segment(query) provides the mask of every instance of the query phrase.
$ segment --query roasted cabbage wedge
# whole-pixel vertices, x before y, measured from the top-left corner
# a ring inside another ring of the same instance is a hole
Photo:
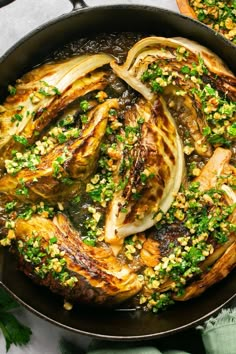
[[[104,71],[96,71],[96,69],[102,67],[110,62],[112,57],[105,54],[97,54],[95,55],[85,55],[72,58],[60,63],[45,64],[33,70],[18,81],[15,87],[10,87],[11,94],[0,108],[0,127],[1,131],[0,148],[2,160],[9,157],[11,150],[18,146],[20,141],[19,137],[23,138],[25,142],[32,143],[47,125],[56,117],[59,112],[76,99],[91,91],[103,89],[107,84]]]
[[[236,194],[232,188],[224,182],[220,187],[224,194],[224,202],[234,209],[233,210],[229,217],[230,222],[235,226],[229,234],[228,239],[223,245],[217,245],[212,253],[200,266],[203,272],[200,279],[187,286],[183,295],[175,298],[181,302],[197,296],[198,296],[202,293],[209,287],[226,277],[229,273],[236,265],[236,233],[235,229],[236,219],[236,212],[235,208],[236,204]],[[227,178],[230,172],[236,179],[236,172],[234,167],[229,164],[232,152],[219,148],[215,150],[215,151],[212,157],[203,169],[201,175],[196,179],[200,184],[200,190],[204,191],[216,187],[218,178]],[[214,212],[214,205],[211,210]],[[212,268],[208,270],[210,266]]]
[[[154,225],[159,211],[166,213],[174,198],[174,194],[178,192],[182,181],[184,169],[184,161],[182,145],[173,120],[168,110],[164,101],[160,98],[153,103],[153,104],[143,99],[138,102],[133,108],[125,113],[124,123],[125,129],[121,129],[120,135],[122,138],[118,146],[120,157],[115,167],[113,178],[118,187],[122,181],[125,185],[124,188],[117,188],[109,205],[107,211],[105,227],[105,241],[110,243],[115,253],[119,252],[125,238],[130,235],[146,230]],[[138,134],[134,135],[132,131],[136,126],[141,116],[142,121]],[[124,167],[124,163],[128,156],[130,163],[128,167]],[[127,149],[127,140],[132,147],[132,149]]]
[[[134,272],[129,267],[118,260],[112,253],[111,249],[103,245],[99,247],[95,247],[87,245],[81,240],[80,233],[74,229],[65,216],[60,213],[52,220],[37,216],[33,216],[30,220],[18,219],[16,223],[15,232],[15,237],[16,249],[19,255],[21,267],[27,275],[31,277],[40,284],[48,286],[53,291],[62,294],[66,299],[96,305],[106,304],[108,306],[119,303],[136,294],[142,288],[142,283]],[[36,258],[31,254],[37,254]]]
[[[164,293],[174,290],[173,299],[177,301],[184,301],[200,295],[208,288],[228,275],[231,270],[236,266],[236,258],[235,254],[236,240],[235,224],[236,216],[236,194],[229,185],[230,181],[235,181],[236,173],[235,168],[230,164],[231,150],[217,148],[212,156],[202,170],[199,176],[194,180],[195,186],[194,193],[190,192],[193,186],[185,186],[185,190],[178,193],[170,211],[176,210],[171,219],[166,219],[162,226],[150,235],[151,237],[144,243],[141,255],[142,261],[150,267],[150,255],[152,255],[152,265],[155,271],[151,273],[153,278],[157,277],[158,281],[155,290]],[[228,238],[222,239],[217,239],[225,227]],[[151,289],[144,288],[144,299],[148,298]],[[194,214],[198,214],[199,221],[199,225],[194,224]],[[180,293],[181,281],[185,286]],[[172,244],[176,246],[173,250],[168,247]],[[188,255],[186,251],[190,251],[191,259]],[[198,235],[195,228],[201,231]],[[203,253],[199,252],[203,246]],[[216,232],[220,233],[216,238]],[[176,205],[180,209],[175,209]],[[173,251],[177,252],[177,257]],[[160,274],[164,273],[164,277]]]
[[[129,52],[126,60],[123,65],[119,65],[115,61],[111,62],[111,66],[116,73],[132,87],[139,92],[148,100],[153,101],[157,95],[164,95],[171,112],[178,116],[181,115],[181,123],[185,125],[189,131],[193,143],[197,153],[202,156],[210,157],[212,153],[211,142],[213,145],[223,140],[228,131],[223,130],[220,122],[222,113],[224,120],[229,119],[232,125],[236,120],[235,111],[233,108],[236,97],[236,81],[234,76],[224,64],[220,58],[206,48],[195,42],[182,38],[173,38],[169,39],[161,37],[149,37],[140,41],[133,46]],[[221,100],[218,92],[224,92],[226,100]],[[208,122],[215,123],[209,126]],[[211,139],[207,139],[209,134]]]
[[[109,109],[119,108],[117,99],[110,99],[91,110],[88,116],[88,122],[82,130],[78,138],[61,144],[56,145],[52,151],[42,157],[40,162],[35,169],[23,169],[17,174],[13,176],[9,174],[4,176],[0,179],[0,192],[9,194],[18,195],[19,198],[31,198],[36,195],[46,199],[54,200],[60,196],[66,198],[70,197],[70,193],[68,193],[71,188],[74,193],[75,188],[79,191],[96,167],[96,162],[99,152],[99,148],[106,129]],[[33,193],[25,195],[17,194],[16,190],[22,187],[22,185]]]
[[[113,69],[124,80],[129,82],[129,85],[142,94],[147,99],[152,100],[155,94],[151,88],[142,83],[142,76],[147,69],[149,65],[155,63],[157,60],[164,61],[172,67],[178,72],[174,75],[183,84],[181,76],[182,59],[185,59],[184,63],[189,65],[192,60],[199,66],[199,55],[209,71],[212,80],[214,79],[212,75],[220,75],[220,81],[214,83],[221,89],[225,91],[227,95],[235,97],[235,77],[229,69],[217,55],[198,43],[181,37],[172,38],[156,37],[148,37],[135,44],[128,53],[125,63],[121,66],[114,61],[110,62]],[[199,73],[203,68],[198,67]],[[186,50],[190,51],[186,56]],[[168,71],[168,65],[164,69]],[[192,85],[189,81],[186,85]]]

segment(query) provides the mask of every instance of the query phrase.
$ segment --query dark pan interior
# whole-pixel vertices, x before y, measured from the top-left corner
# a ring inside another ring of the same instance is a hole
[[[236,72],[236,64],[235,59],[236,47],[219,35],[200,23],[167,10],[149,7],[132,5],[118,5],[89,8],[63,16],[56,20],[51,22],[35,31],[20,41],[0,59],[0,98],[5,95],[7,85],[47,57],[49,53],[69,42],[84,35],[101,32],[114,32],[135,31],[148,33],[160,36],[183,36],[197,41],[216,52],[229,65],[232,70]],[[119,310],[113,311],[98,310],[76,307],[72,311],[68,312],[63,309],[63,300],[46,289],[36,285],[17,270],[15,260],[3,249],[0,259],[1,280],[5,287],[28,308],[47,319],[72,330],[102,338],[131,340],[138,339],[146,339],[163,336],[197,324],[229,301],[236,293],[236,271],[232,272],[225,280],[208,290],[205,294],[198,298],[187,302],[177,304],[165,312],[158,315],[136,311]]]

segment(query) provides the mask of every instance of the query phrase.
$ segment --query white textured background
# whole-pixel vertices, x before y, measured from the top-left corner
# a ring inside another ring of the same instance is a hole
[[[45,23],[49,20],[68,12],[72,9],[72,4],[67,0],[17,0],[3,8],[0,8],[0,56],[19,39],[23,36],[39,26],[41,24]],[[90,6],[127,3],[132,4],[154,5],[159,7],[171,9],[175,11],[178,11],[175,0],[108,0],[88,0],[87,3]]]

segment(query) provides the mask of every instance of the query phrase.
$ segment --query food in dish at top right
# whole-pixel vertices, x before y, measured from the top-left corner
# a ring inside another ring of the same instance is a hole
[[[183,14],[197,19],[207,25],[211,28],[225,36],[229,40],[236,44],[236,4],[235,0],[218,1],[214,0],[176,0],[180,11]]]

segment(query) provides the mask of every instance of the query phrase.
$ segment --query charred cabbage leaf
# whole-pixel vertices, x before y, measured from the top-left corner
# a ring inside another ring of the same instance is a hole
[[[195,281],[186,288],[183,295],[174,297],[179,301],[185,301],[193,297],[199,296],[201,294],[208,288],[228,275],[236,265],[236,233],[234,228],[229,234],[227,241],[215,247],[214,251],[200,266],[203,272],[199,280]],[[231,151],[219,148],[215,150],[215,151],[212,157],[203,169],[201,175],[195,180],[200,183],[199,190],[206,191],[217,186],[218,179],[226,178],[231,175],[236,179],[236,172],[234,167],[229,164],[231,156]],[[231,224],[235,226],[236,222],[236,212],[235,208],[236,202],[236,192],[227,184],[223,183],[220,188],[224,194],[225,203],[233,208],[228,218],[230,220]],[[214,212],[214,207],[212,207],[212,212]]]
[[[236,104],[235,106],[236,81],[235,78],[219,57],[204,47],[195,42],[182,38],[175,38],[171,39],[160,37],[149,37],[140,41],[133,46],[129,52],[126,60],[123,65],[119,65],[114,61],[110,63],[115,73],[141,94],[148,100],[153,101],[157,95],[162,95],[166,101],[169,107],[171,112],[175,113],[176,117],[181,116],[181,121],[189,131],[194,148],[199,155],[209,157],[213,154],[211,145],[226,145],[234,138],[229,133],[226,128],[222,128],[222,120],[232,125],[235,121]]]
[[[27,74],[17,82],[14,95],[8,97],[0,111],[0,149],[4,147],[4,158],[9,155],[12,148],[15,148],[16,143],[24,141],[25,145],[29,142],[31,143],[36,140],[38,134],[56,117],[58,113],[77,98],[85,95],[86,93],[106,87],[106,73],[103,71],[94,71],[110,62],[112,58],[108,55],[104,54],[97,54],[95,55],[85,55],[72,58],[60,63],[45,64],[35,69]]]
[[[29,169],[24,169],[15,175],[7,174],[0,179],[0,192],[16,195],[21,198],[31,197],[30,193],[18,193],[17,190],[22,189],[22,186],[37,195],[43,198],[53,200],[59,196],[65,198],[69,197],[69,190],[75,187],[78,191],[81,186],[96,169],[96,162],[99,152],[99,148],[106,129],[109,109],[119,108],[117,99],[110,99],[92,109],[88,115],[88,122],[82,130],[78,138],[56,145],[54,149],[42,157],[40,162],[35,170]]]
[[[16,249],[19,254],[21,267],[25,273],[42,285],[46,285],[53,291],[59,293],[69,300],[77,301],[83,303],[98,305],[106,304],[107,306],[119,303],[136,294],[141,288],[142,284],[139,280],[137,274],[126,265],[121,262],[113,255],[111,250],[105,244],[98,247],[89,246],[82,241],[80,233],[73,228],[65,215],[59,213],[52,221],[39,216],[34,216],[28,221],[19,218],[16,223],[15,232]]]
[[[233,166],[229,164],[231,156],[231,151],[218,147],[209,161],[204,167],[199,175],[192,184],[187,185],[184,190],[178,193],[169,211],[170,215],[163,221],[163,226],[159,225],[153,236],[148,239],[149,245],[144,247],[142,251],[146,251],[142,258],[145,264],[149,262],[148,253],[154,255],[155,259],[154,268],[155,272],[150,274],[158,281],[156,290],[162,293],[175,290],[171,297],[177,301],[184,301],[200,295],[208,288],[228,275],[231,270],[236,266],[235,248],[236,240],[235,226],[236,214],[235,206],[236,198],[236,192],[231,188],[230,181],[235,181],[236,174]],[[144,288],[145,298],[151,291]],[[169,256],[165,256],[168,249]]]
[[[184,163],[183,152],[181,142],[172,118],[166,107],[165,102],[161,99],[156,100],[153,104],[143,99],[138,102],[133,108],[125,113],[124,129],[121,129],[120,134],[121,139],[117,147],[121,157],[115,167],[113,179],[117,187],[107,211],[105,229],[105,241],[110,243],[115,253],[118,252],[125,238],[130,235],[146,230],[155,224],[157,215],[159,211],[166,213],[172,202],[175,193],[179,190],[183,175],[184,167]],[[137,124],[141,118],[141,123]],[[129,160],[128,167],[126,161]]]

